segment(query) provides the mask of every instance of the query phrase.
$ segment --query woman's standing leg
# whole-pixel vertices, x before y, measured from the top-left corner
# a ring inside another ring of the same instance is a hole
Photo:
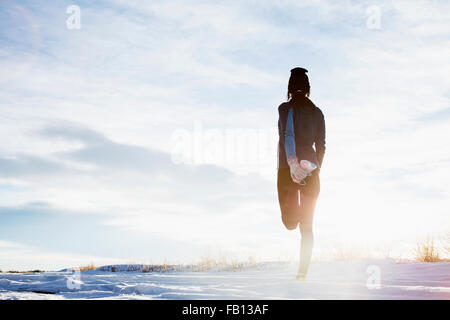
[[[300,223],[301,242],[300,247],[300,261],[298,273],[298,280],[302,280],[300,279],[306,277],[310,263],[314,243],[314,239],[312,223],[304,224]]]
[[[297,280],[304,280],[308,271],[311,259],[314,242],[313,227],[313,221],[314,213],[320,189],[320,181],[317,173],[306,179],[306,186],[302,186],[300,189],[300,231],[301,235],[300,254],[300,261]]]

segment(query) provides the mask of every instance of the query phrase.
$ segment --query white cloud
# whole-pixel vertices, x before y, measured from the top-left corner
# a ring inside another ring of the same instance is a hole
[[[119,263],[126,263],[118,259],[91,255],[69,254],[62,252],[56,252],[8,241],[0,240],[0,270],[5,271],[26,271],[40,269],[38,270],[55,271],[72,267],[78,267],[94,263],[101,265]]]

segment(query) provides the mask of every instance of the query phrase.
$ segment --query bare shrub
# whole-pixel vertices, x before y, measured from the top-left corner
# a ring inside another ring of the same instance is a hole
[[[416,246],[415,253],[415,258],[417,261],[424,262],[437,262],[441,261],[438,248],[435,246],[433,238],[429,236],[428,235],[426,239],[422,241],[418,241]]]
[[[450,231],[448,232],[447,233],[445,237],[444,244],[444,250],[446,251],[447,255],[450,255]]]
[[[79,271],[83,271],[96,270],[97,267],[92,263],[90,263],[90,264],[82,266],[79,267]]]

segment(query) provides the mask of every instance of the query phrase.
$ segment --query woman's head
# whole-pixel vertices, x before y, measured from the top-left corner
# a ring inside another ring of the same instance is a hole
[[[288,88],[287,97],[289,101],[294,95],[299,94],[309,97],[310,91],[310,87],[309,80],[307,74],[305,74],[309,71],[303,68],[295,67],[297,68],[292,69],[288,84]]]

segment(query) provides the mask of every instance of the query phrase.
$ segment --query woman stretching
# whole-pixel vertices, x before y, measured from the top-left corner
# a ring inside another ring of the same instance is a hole
[[[313,244],[313,231],[312,227],[314,212],[320,189],[320,183],[319,174],[325,151],[325,124],[323,112],[309,99],[310,86],[306,68],[293,68],[291,73],[288,85],[287,102],[281,104],[278,109],[279,113],[278,129],[279,133],[278,156],[278,173],[277,182],[278,196],[281,212],[282,222],[288,230],[294,230],[299,225],[301,235],[300,256],[300,264],[296,280],[302,281],[305,279],[311,259]],[[305,167],[304,163],[317,167],[311,172]],[[311,163],[306,162],[301,160],[307,160]]]

